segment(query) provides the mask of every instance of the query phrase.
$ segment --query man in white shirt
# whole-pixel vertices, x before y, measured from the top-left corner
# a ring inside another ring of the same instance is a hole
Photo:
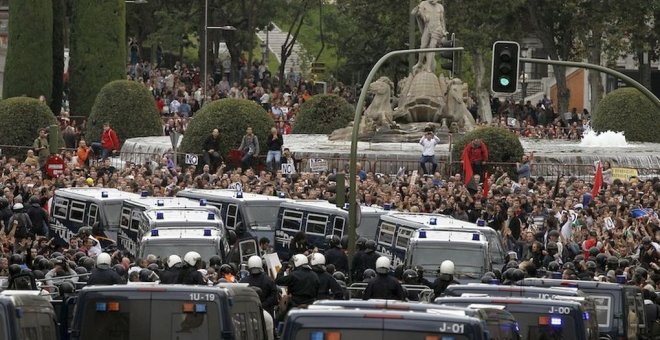
[[[420,165],[423,171],[423,174],[435,174],[437,167],[437,162],[435,159],[435,145],[439,143],[440,139],[434,134],[432,128],[427,127],[424,134],[419,142],[422,146],[422,155],[420,161]],[[429,173],[425,163],[432,163],[432,171]]]

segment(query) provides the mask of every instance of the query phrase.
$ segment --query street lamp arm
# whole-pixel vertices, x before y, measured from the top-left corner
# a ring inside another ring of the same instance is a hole
[[[348,247],[349,265],[355,249],[355,231],[357,227],[357,189],[356,191],[357,182],[356,178],[357,174],[357,151],[360,122],[369,86],[375,77],[381,66],[389,59],[394,56],[421,53],[448,51],[463,51],[464,47],[441,47],[437,48],[432,48],[412,49],[391,51],[380,58],[371,70],[366,79],[361,92],[356,108],[354,118],[351,142],[350,156],[349,175],[349,239]]]

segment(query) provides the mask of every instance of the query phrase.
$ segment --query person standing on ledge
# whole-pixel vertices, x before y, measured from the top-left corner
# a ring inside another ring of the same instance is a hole
[[[253,158],[259,154],[259,142],[257,136],[253,134],[253,128],[248,126],[246,130],[246,134],[243,136],[241,144],[239,148],[243,155],[241,161],[241,167],[245,170],[251,167]]]
[[[420,165],[422,169],[424,175],[429,174],[431,175],[435,173],[437,169],[437,162],[435,159],[435,145],[439,143],[440,139],[434,134],[432,128],[427,127],[424,134],[419,142],[422,146],[422,155],[420,161]],[[426,163],[431,163],[432,167],[431,172],[427,171]]]

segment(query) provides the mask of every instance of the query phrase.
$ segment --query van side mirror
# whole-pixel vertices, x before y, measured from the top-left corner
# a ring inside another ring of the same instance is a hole
[[[228,242],[232,245],[236,243],[237,239],[237,235],[235,231],[231,230],[230,229],[227,233]]]

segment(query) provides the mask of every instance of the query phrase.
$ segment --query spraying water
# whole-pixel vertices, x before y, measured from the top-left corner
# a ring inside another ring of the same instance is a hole
[[[587,129],[583,134],[583,138],[578,146],[585,147],[628,147],[629,145],[626,140],[623,132],[618,132],[608,131],[601,133],[597,133],[591,129]]]

